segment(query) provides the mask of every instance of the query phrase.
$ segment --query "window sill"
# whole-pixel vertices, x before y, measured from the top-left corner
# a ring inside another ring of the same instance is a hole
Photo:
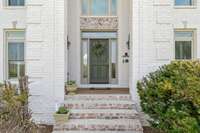
[[[16,10],[19,9],[26,9],[26,6],[5,6],[4,9]]]
[[[174,9],[196,9],[198,7],[194,5],[191,6],[174,6]]]
[[[83,15],[79,16],[82,17],[86,17],[90,18],[88,17],[95,18],[102,18],[100,17],[109,18],[113,18],[111,17],[115,18],[119,16],[93,16]]]
[[[13,78],[11,79],[10,79],[5,80],[11,83],[11,84],[18,85],[19,83],[18,79],[17,78]]]

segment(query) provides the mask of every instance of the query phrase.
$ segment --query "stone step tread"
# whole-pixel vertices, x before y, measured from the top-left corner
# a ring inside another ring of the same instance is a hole
[[[92,95],[86,94],[77,94],[79,95],[70,96],[72,95],[67,95],[65,96],[65,100],[113,100],[111,99],[116,100],[123,100],[128,101],[126,100],[131,100],[131,95],[129,94],[96,94]]]
[[[135,110],[121,109],[72,109],[71,108],[70,113],[82,113],[80,114],[85,113],[109,113],[110,114],[111,113],[116,114],[120,113],[127,114],[137,114],[139,113]]]
[[[120,109],[74,109],[70,110],[71,113],[70,118],[73,119],[123,119],[121,118],[126,119],[132,119],[139,118],[139,114],[136,110]]]
[[[118,119],[114,120],[100,119],[72,119],[67,122],[67,123],[62,125],[60,124],[55,124],[54,127],[54,131],[69,130],[76,130],[80,131],[84,130],[93,131],[142,131],[142,127],[139,120],[137,119]]]
[[[55,131],[52,133],[142,133],[144,132],[138,131]]]
[[[135,104],[131,101],[130,102],[128,101],[66,101],[63,103],[66,108],[73,109],[133,109],[135,108]]]
[[[121,101],[111,100],[99,100],[101,101],[95,100],[88,100],[90,101],[86,100],[66,100],[65,99],[64,104],[128,104],[135,105],[135,103],[134,102],[130,100],[131,101],[123,101],[119,100]]]

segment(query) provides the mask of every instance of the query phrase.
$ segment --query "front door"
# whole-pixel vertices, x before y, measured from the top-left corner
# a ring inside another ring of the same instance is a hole
[[[109,82],[109,39],[91,39],[90,42],[89,50],[90,56],[89,60],[90,64],[89,70],[90,76],[90,83],[93,84],[108,84]]]

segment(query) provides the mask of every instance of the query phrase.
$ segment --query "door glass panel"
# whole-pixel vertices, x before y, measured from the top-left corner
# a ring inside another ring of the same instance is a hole
[[[82,76],[83,80],[87,80],[88,76],[88,40],[82,40]]]
[[[92,0],[92,6],[91,7],[92,11],[92,15],[97,16],[104,16],[108,14],[108,0]]]
[[[117,57],[117,43],[116,39],[112,39],[111,42],[111,55],[112,53],[111,62],[111,68],[112,66],[111,70],[112,68],[111,72],[112,78],[115,79],[116,77],[116,71]]]

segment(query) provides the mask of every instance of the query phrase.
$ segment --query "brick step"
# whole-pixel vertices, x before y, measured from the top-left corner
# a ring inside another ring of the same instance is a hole
[[[70,119],[134,119],[139,117],[139,113],[138,115],[137,111],[133,110],[119,109],[121,110],[111,109],[73,109],[69,111],[71,112]]]
[[[97,119],[72,119],[67,122],[68,123],[61,125],[63,124],[56,124],[54,127],[54,131],[137,131],[138,133],[142,133],[143,129],[142,128],[139,120],[135,119],[119,119],[115,120]]]
[[[129,101],[131,100],[131,96],[128,94],[91,94],[93,95],[85,94],[79,94],[81,95],[76,95],[72,96],[68,95],[65,96],[65,100],[111,100],[120,101],[118,100],[123,101]]]
[[[143,133],[140,131],[55,131],[52,133]]]
[[[70,109],[134,109],[135,104],[131,101],[117,101],[105,100],[97,101],[99,100],[94,101],[90,100],[92,101],[84,100],[66,100],[68,101],[64,101],[64,106]]]

